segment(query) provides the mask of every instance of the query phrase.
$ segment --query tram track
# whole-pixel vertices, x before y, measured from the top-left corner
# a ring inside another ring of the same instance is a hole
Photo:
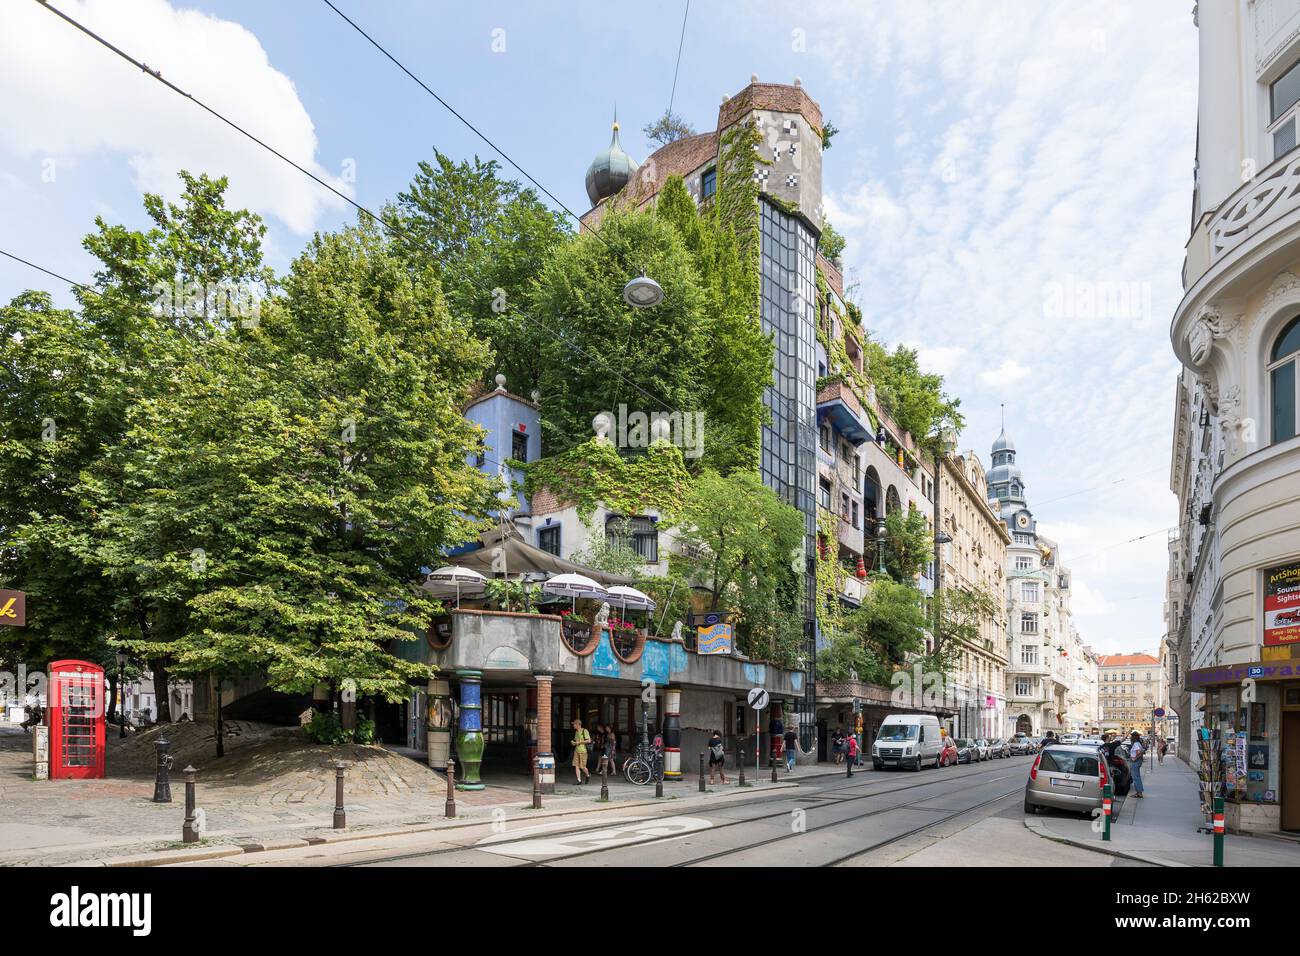
[[[937,785],[948,782],[954,778],[946,776],[896,787],[884,786],[876,788],[875,783],[885,784],[887,781],[870,781],[864,786],[873,787],[869,791],[848,796],[837,796],[844,791],[858,789],[864,785],[846,783],[803,794],[796,790],[788,790],[759,797],[737,806],[745,807],[789,801],[817,801],[818,807],[831,807]],[[583,834],[617,825],[617,821],[586,821],[579,825],[559,830],[524,833],[514,838],[497,841],[492,844],[493,852],[501,852],[502,847],[537,839],[552,839]],[[481,849],[475,844],[445,847],[385,856],[374,859],[331,864],[335,867],[352,867],[377,865],[427,857],[438,857]],[[651,837],[612,848],[598,848],[543,860],[521,862],[522,867],[544,866],[551,862],[585,856],[609,850],[649,845],[680,838],[679,837]],[[710,826],[709,833],[737,826],[788,816],[790,811],[784,810],[772,813],[746,817]],[[1004,768],[1000,766],[961,775],[960,779],[969,780],[986,776]],[[857,819],[899,809],[906,809],[905,805],[877,809],[849,820]],[[875,848],[866,848],[851,855],[857,855]],[[680,865],[690,865],[691,861],[687,861]],[[934,821],[931,826],[943,821]],[[791,834],[781,839],[796,835]],[[682,814],[671,814],[664,817]]]

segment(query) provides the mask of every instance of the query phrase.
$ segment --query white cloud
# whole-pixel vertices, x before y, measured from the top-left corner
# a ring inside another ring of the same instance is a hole
[[[980,372],[980,379],[987,385],[994,388],[1013,385],[1029,376],[1031,370],[1014,359],[1008,357],[997,367]]]
[[[1114,649],[1151,647],[1160,635],[1166,555],[1163,534],[1129,545],[1126,539],[1175,523],[1175,503],[1161,479],[1169,456],[1171,395],[1176,368],[1165,325],[1181,294],[1180,271],[1187,234],[1196,115],[1197,33],[1181,0],[1079,4],[1055,0],[1008,0],[991,16],[987,5],[938,2],[864,5],[847,1],[817,6],[817,44],[836,92],[821,106],[844,131],[827,157],[827,215],[846,238],[846,265],[859,274],[859,295],[872,332],[891,342],[927,343],[930,355],[950,358],[945,377],[968,419],[963,441],[987,458],[1003,400],[1037,517],[1056,526],[1067,565],[1075,554],[1075,616],[1084,638]],[[1116,478],[1148,475],[1121,485]],[[1097,491],[1066,497],[1094,484]]]
[[[6,3],[0,39],[0,127],[6,131],[0,147],[23,159],[52,158],[63,167],[80,157],[108,153],[127,159],[135,188],[174,197],[178,192],[177,170],[230,176],[229,203],[274,217],[295,233],[310,232],[323,212],[341,207],[342,201],[191,103],[162,86],[34,2]],[[126,51],[336,187],[347,189],[316,161],[317,140],[314,125],[289,78],[274,68],[257,38],[243,26],[190,10],[177,10],[163,0],[135,0],[129,4],[103,0],[59,0],[61,10]]]

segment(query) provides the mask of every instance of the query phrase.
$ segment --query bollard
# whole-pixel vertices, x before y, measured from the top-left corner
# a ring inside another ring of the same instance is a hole
[[[345,770],[344,763],[337,759],[334,763],[336,782],[336,801],[333,814],[333,829],[342,829],[346,828],[346,819],[344,803],[344,784]]]
[[[663,798],[663,759],[661,754],[657,760],[656,779],[656,789],[655,794],[656,798]]]
[[[609,777],[609,761],[607,760],[601,762],[601,781],[600,802],[609,802],[608,775]]]
[[[533,759],[533,794],[532,809],[542,809],[542,797],[540,777],[540,759],[535,755]]]
[[[454,794],[455,790],[455,766],[454,759],[449,756],[446,767],[447,785],[447,794],[445,804],[445,818],[453,818],[456,816],[456,811]]]
[[[154,795],[151,801],[157,803],[170,803],[172,799],[170,790],[169,771],[173,765],[173,758],[169,753],[170,742],[166,740],[165,735],[161,734],[156,742],[157,764]]]
[[[1108,843],[1111,839],[1111,821],[1113,809],[1113,788],[1111,784],[1107,783],[1103,789],[1103,802],[1102,806],[1103,812],[1103,841]]]
[[[705,754],[701,751],[699,758],[699,793],[706,793],[705,768]]]
[[[774,758],[771,762],[771,783],[778,783],[777,764]]]
[[[1214,798],[1213,811],[1213,866],[1218,867],[1224,867],[1224,860],[1225,821],[1224,812],[1224,798],[1218,795]]]
[[[739,774],[738,786],[742,787],[746,786],[744,752],[742,748],[738,748],[738,755],[737,762]]]
[[[194,843],[199,841],[199,835],[195,827],[196,823],[196,809],[195,788],[196,768],[188,765],[183,771],[185,778],[185,814],[182,839],[184,843]]]

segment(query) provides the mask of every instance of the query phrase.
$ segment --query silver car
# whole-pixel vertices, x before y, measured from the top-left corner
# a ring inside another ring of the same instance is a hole
[[[1103,788],[1108,781],[1105,762],[1098,748],[1087,746],[1054,745],[1043,750],[1036,759],[1031,769],[1024,796],[1024,809],[1026,814],[1034,814],[1039,806],[1049,807],[1089,814],[1102,806]]]
[[[1010,756],[1010,749],[1006,740],[1002,738],[997,738],[989,741],[989,748],[990,756],[994,758],[1002,758]]]
[[[1034,753],[1036,749],[1032,739],[1023,733],[1018,733],[1009,740],[1009,755],[1024,755]]]

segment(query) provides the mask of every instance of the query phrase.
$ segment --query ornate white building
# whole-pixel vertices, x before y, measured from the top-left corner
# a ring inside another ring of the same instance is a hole
[[[1300,503],[1300,150],[1296,150],[1300,101],[1300,0],[1222,0],[1198,5],[1200,82],[1196,166],[1190,234],[1182,276],[1184,295],[1173,316],[1170,339],[1184,370],[1177,383],[1171,486],[1183,510],[1167,598],[1172,634],[1175,710],[1203,702],[1200,712],[1178,722],[1185,749],[1197,720],[1223,744],[1248,740],[1252,766],[1232,760],[1228,825],[1250,829],[1300,829]]]

